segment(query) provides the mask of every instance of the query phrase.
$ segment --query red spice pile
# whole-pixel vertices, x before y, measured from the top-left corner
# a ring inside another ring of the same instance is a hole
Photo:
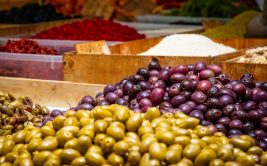
[[[19,40],[8,40],[8,41],[5,46],[0,46],[0,51],[3,52],[18,53],[35,54],[55,55],[59,55],[58,54],[57,50],[49,48],[42,47],[35,41],[27,39],[21,39]]]
[[[71,40],[97,40],[118,41],[127,41],[145,38],[145,34],[140,34],[133,28],[116,23],[112,21],[104,20],[83,20],[85,21],[81,21],[65,24],[61,26],[52,28],[48,30],[39,33],[32,37],[34,38],[45,39],[50,39]]]

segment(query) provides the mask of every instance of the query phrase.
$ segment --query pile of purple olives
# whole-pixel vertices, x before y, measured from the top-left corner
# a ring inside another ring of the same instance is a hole
[[[217,65],[208,65],[201,61],[194,64],[186,65],[178,65],[174,67],[167,66],[163,67],[156,61],[151,61],[147,68],[141,68],[137,70],[136,74],[130,76],[122,80],[118,83],[114,85],[109,84],[105,86],[103,92],[97,94],[96,98],[85,96],[80,102],[76,109],[85,109],[90,110],[95,106],[99,105],[120,104],[128,107],[136,112],[146,112],[148,107],[158,107],[162,113],[182,111],[186,114],[199,119],[202,125],[207,126],[223,133],[230,137],[236,135],[247,134],[255,138],[258,146],[267,151],[267,82],[262,83],[255,81],[253,75],[246,73],[238,80],[231,80],[228,75],[223,73],[221,68]]]

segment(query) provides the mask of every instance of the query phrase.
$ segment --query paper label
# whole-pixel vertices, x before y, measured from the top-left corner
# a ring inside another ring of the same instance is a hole
[[[79,54],[101,54],[110,55],[111,53],[107,44],[106,41],[102,40],[100,41],[90,42],[80,43],[75,45],[76,52]]]

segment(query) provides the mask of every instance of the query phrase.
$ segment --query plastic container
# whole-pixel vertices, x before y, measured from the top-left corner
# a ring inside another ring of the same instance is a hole
[[[47,47],[56,49],[60,55],[52,55],[32,54],[28,54],[10,53],[0,52],[0,76],[16,77],[29,78],[39,79],[54,80],[63,80],[63,71],[62,54],[65,52],[72,51],[74,50],[73,46],[73,42],[62,42],[46,40],[34,40],[43,47]],[[6,38],[0,38],[0,45],[4,45],[8,39]],[[9,39],[12,40],[19,40],[17,39]]]

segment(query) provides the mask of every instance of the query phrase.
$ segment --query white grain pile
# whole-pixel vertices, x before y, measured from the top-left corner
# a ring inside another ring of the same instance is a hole
[[[157,45],[144,52],[138,55],[155,55],[176,56],[199,56],[203,57],[214,56],[218,55],[232,52],[236,51],[235,49],[225,45],[217,43],[206,37],[201,35],[191,34],[176,34],[165,37],[161,40]]]

